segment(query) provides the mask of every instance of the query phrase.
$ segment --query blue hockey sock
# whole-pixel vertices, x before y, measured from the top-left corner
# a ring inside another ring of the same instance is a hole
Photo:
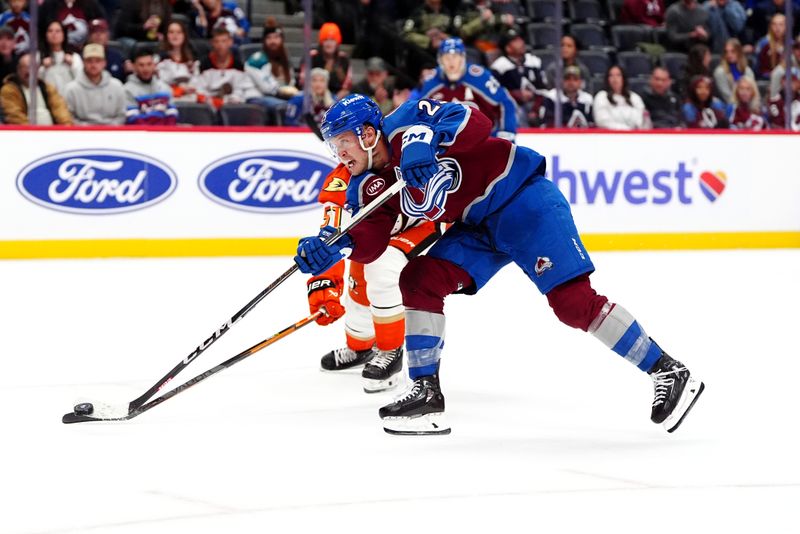
[[[409,375],[412,380],[422,376],[430,375],[437,372],[444,342],[445,317],[441,314],[410,309],[406,309],[405,323],[406,327],[406,334],[405,338],[409,369]]]
[[[653,341],[630,313],[621,306],[607,302],[590,326],[589,331],[609,348],[645,372],[650,371],[663,352],[661,348]]]

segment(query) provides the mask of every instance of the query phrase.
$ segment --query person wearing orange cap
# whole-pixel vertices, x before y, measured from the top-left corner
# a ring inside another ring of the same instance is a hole
[[[311,68],[322,68],[330,73],[328,85],[329,90],[335,95],[337,100],[342,98],[351,92],[352,82],[352,77],[349,58],[340,48],[342,41],[342,36],[338,25],[332,22],[325,22],[319,30],[319,46],[309,51],[311,58]],[[300,75],[300,84],[304,84],[305,74],[303,63]]]

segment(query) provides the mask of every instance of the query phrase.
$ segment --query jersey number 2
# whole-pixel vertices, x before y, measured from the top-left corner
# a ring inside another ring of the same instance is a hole
[[[421,110],[426,111],[428,115],[432,116],[440,109],[441,105],[439,104],[434,105],[428,100],[420,100],[418,103],[418,108]]]

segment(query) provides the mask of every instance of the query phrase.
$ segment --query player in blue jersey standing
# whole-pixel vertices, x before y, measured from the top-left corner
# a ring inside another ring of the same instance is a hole
[[[438,58],[439,65],[432,76],[425,81],[420,89],[412,94],[410,99],[428,99],[450,102],[463,102],[475,106],[493,122],[491,135],[513,141],[516,135],[517,125],[517,106],[512,96],[487,69],[479,65],[467,62],[466,49],[462,40],[458,38],[450,38],[443,41],[439,47]]]
[[[545,159],[535,151],[491,136],[492,122],[471,106],[425,99],[406,103],[384,119],[377,105],[363,95],[350,95],[329,109],[321,129],[327,144],[353,176],[347,188],[347,203],[354,212],[369,203],[401,176],[408,185],[332,246],[324,243],[325,230],[300,242],[295,260],[303,272],[318,275],[349,254],[357,262],[370,263],[386,249],[393,227],[405,217],[420,217],[453,224],[426,254],[410,260],[400,275],[400,287],[406,312],[406,348],[412,385],[404,395],[378,411],[387,432],[398,434],[439,434],[451,432],[444,417],[445,405],[439,378],[439,366],[445,333],[444,298],[455,292],[474,294],[503,267],[512,262],[519,266],[547,299],[557,317],[567,325],[586,331],[653,378],[655,392],[650,419],[672,433],[681,423],[705,387],[685,366],[665,353],[627,310],[595,292],[588,277],[595,269],[575,227],[569,205],[555,185],[544,177]]]

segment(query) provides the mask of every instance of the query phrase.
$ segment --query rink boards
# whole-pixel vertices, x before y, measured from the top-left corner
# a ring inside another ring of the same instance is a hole
[[[335,164],[321,143],[310,133],[291,129],[0,129],[0,258],[283,255],[293,253],[298,237],[314,232],[322,217],[316,199],[326,174]],[[547,157],[548,175],[570,201],[577,224],[590,250],[637,250],[800,247],[800,172],[796,163],[800,152],[800,135],[671,133],[651,134],[546,132],[520,133],[517,143],[535,149]]]

